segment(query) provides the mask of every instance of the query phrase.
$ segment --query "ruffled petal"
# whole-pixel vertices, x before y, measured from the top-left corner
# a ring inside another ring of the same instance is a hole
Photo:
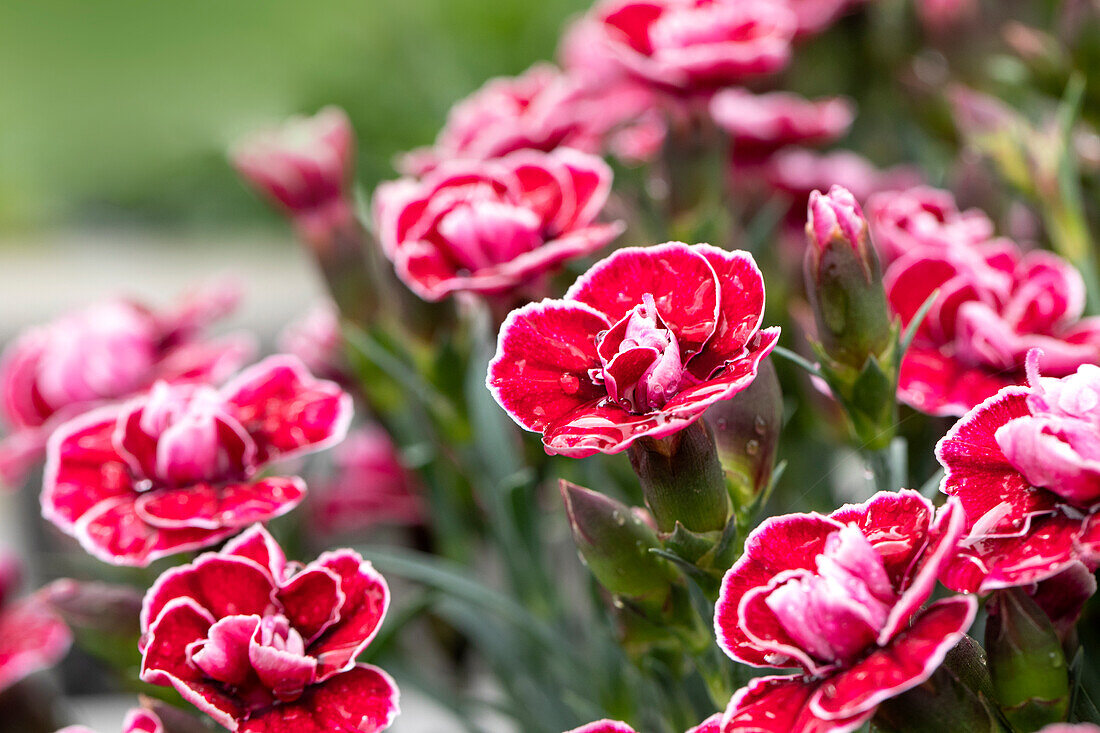
[[[807,704],[823,683],[812,678],[795,675],[756,678],[734,694],[722,719],[721,726],[722,733],[848,733],[857,729],[873,715],[873,710],[842,720],[828,720],[817,717]]]
[[[228,406],[256,443],[258,462],[263,463],[325,448],[340,442],[345,437],[352,415],[352,398],[333,382],[315,379],[296,356],[278,355],[267,359],[244,371],[222,389]]]
[[[309,687],[298,701],[276,706],[264,713],[240,722],[239,733],[376,733],[389,727],[399,712],[399,691],[394,681],[382,670],[372,666],[359,664],[321,684]]]
[[[643,296],[651,294],[664,321],[676,335],[682,354],[687,357],[699,353],[715,331],[719,312],[719,284],[713,268],[701,253],[682,243],[672,242],[656,246],[622,248],[592,267],[574,283],[567,292],[565,298],[583,303],[604,314],[610,323],[615,323],[643,301]]]
[[[369,644],[378,632],[389,605],[389,590],[384,578],[356,553],[349,549],[324,554],[308,568],[318,567],[327,569],[340,578],[340,589],[344,599],[339,609],[339,620],[330,626],[307,648],[307,652],[318,659],[317,680],[323,680],[347,668]]]
[[[589,370],[601,366],[596,350],[596,335],[611,325],[601,314],[583,305],[557,300],[546,300],[527,305],[510,313],[501,327],[496,355],[488,367],[487,387],[511,418],[526,430],[541,432],[552,422],[584,405],[606,398],[606,391],[590,379]]]

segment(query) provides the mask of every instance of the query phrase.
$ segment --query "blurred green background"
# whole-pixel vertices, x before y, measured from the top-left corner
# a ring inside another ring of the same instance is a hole
[[[452,103],[495,75],[517,73],[538,59],[551,58],[562,23],[589,4],[585,0],[96,0],[3,0],[0,4],[0,233],[79,225],[129,223],[182,227],[235,226],[274,216],[239,184],[224,159],[225,146],[247,130],[335,102],[349,111],[360,137],[360,180],[368,186],[391,175],[394,153],[432,141]]]

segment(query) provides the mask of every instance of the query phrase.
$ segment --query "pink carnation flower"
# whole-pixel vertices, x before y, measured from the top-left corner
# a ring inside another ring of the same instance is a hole
[[[436,301],[461,290],[488,295],[502,295],[530,282],[569,259],[589,254],[606,246],[624,230],[621,224],[594,223],[610,194],[612,173],[606,163],[597,157],[564,148],[548,153],[522,150],[495,161],[456,163],[438,168],[423,180],[403,179],[381,185],[374,196],[375,223],[384,253],[392,260],[401,279],[423,299]]]
[[[239,297],[236,289],[221,283],[188,294],[177,307],[158,312],[131,300],[108,300],[65,315],[48,324],[27,329],[6,347],[0,360],[0,419],[11,431],[0,443],[0,482],[14,486],[22,482],[30,468],[42,458],[47,438],[58,424],[104,403],[127,397],[148,388],[154,381],[187,382],[220,381],[240,367],[253,351],[252,339],[242,334],[209,341],[201,338],[204,328],[233,309]]]
[[[580,91],[574,79],[549,64],[537,64],[519,76],[495,78],[453,107],[433,147],[412,151],[400,160],[399,168],[407,175],[423,176],[448,161],[463,160],[484,161],[524,149],[548,152],[563,146],[588,148],[585,132],[586,120],[574,104]]]
[[[354,161],[354,133],[346,113],[337,107],[327,107],[311,117],[292,117],[280,126],[255,132],[242,140],[232,149],[230,156],[237,171],[251,186],[286,212],[309,240],[325,234],[353,219],[350,191]]]
[[[946,598],[922,609],[963,532],[963,511],[953,501],[939,512],[917,492],[879,493],[863,504],[845,506],[829,515],[797,514],[769,518],[747,538],[743,555],[726,574],[714,616],[718,643],[733,660],[758,667],[801,667],[799,674],[758,678],[734,695],[721,723],[724,731],[747,730],[792,733],[854,730],[873,715],[878,704],[927,680],[969,627],[976,613],[976,600],[971,596]]]
[[[36,672],[53,666],[67,653],[71,642],[71,635],[68,628],[49,607],[34,595],[14,601],[14,594],[20,582],[20,567],[14,557],[4,554],[0,559],[0,692]]]
[[[307,488],[299,478],[257,477],[261,468],[277,459],[321,449],[342,440],[351,417],[351,398],[333,383],[314,379],[295,357],[276,356],[247,369],[218,391],[211,386],[156,384],[149,393],[124,404],[100,408],[61,426],[50,438],[42,498],[43,515],[68,534],[75,536],[89,553],[111,564],[147,566],[153,559],[219,542],[255,521],[264,521],[287,512],[301,501]]]
[[[711,246],[670,243],[657,246],[620,249],[580,277],[561,300],[546,300],[512,311],[501,328],[496,356],[489,365],[487,385],[498,402],[521,427],[542,434],[546,451],[575,457],[620,452],[642,436],[660,437],[677,432],[700,418],[708,406],[737,393],[753,382],[759,363],[777,343],[779,329],[760,330],[764,305],[764,279],[749,253],[729,252]]]
[[[1030,348],[1043,348],[1043,371],[1057,378],[1072,373],[1080,364],[1100,361],[1100,318],[1082,318],[1085,302],[1085,287],[1078,271],[1056,255],[1041,250],[1022,254],[1016,246],[1004,240],[977,247],[958,246],[951,248],[920,247],[891,264],[884,278],[889,304],[907,326],[925,301],[938,290],[939,294],[903,360],[899,382],[899,399],[921,411],[938,415],[961,415],[1005,386],[1023,383],[1025,358]]]
[[[985,213],[977,209],[959,210],[952,193],[924,185],[900,191],[880,191],[867,198],[867,213],[873,239],[885,265],[908,253],[925,248],[937,250],[955,250],[980,245],[994,238],[994,224]]]
[[[1100,521],[1095,514],[1100,503],[1100,367],[1086,363],[1073,374],[1062,378],[1040,377],[1038,370],[1039,352],[1028,355],[1028,386],[1008,386],[967,413],[937,445],[937,456],[946,473],[941,489],[960,500],[965,512],[969,534],[944,578],[945,584],[961,590],[987,592],[997,588],[1028,585],[1058,576],[1082,563],[1094,571],[1100,562]]]
[[[124,719],[122,733],[165,733],[165,728],[157,715],[151,711],[139,708],[130,710]],[[62,728],[56,733],[96,733],[90,729],[84,726],[75,725]]]
[[[313,486],[307,504],[311,527],[319,534],[344,533],[364,530],[379,524],[414,525],[423,522],[425,515],[424,503],[409,472],[401,463],[395,446],[384,430],[376,425],[368,425],[349,434],[346,440],[333,450],[334,475],[324,482]]]
[[[749,77],[772,73],[784,67],[789,59],[791,41],[797,28],[797,17],[786,4],[769,0],[611,0],[596,7],[593,16],[601,26],[604,41],[622,67],[637,77],[661,89],[677,93],[707,92],[741,82]]]
[[[710,100],[710,113],[716,124],[730,135],[733,160],[756,161],[765,158],[782,148],[793,145],[817,145],[831,142],[845,135],[854,117],[854,106],[848,100],[838,97],[812,101],[788,92],[774,92],[763,94],[754,94],[745,89],[733,87],[719,92]]]
[[[244,733],[323,733],[346,730],[373,733],[386,729],[398,713],[398,689],[384,671],[355,661],[377,634],[389,605],[389,592],[383,577],[351,549],[326,553],[306,566],[287,562],[281,549],[263,527],[257,524],[227,544],[221,551],[200,556],[195,562],[166,571],[147,592],[142,609],[141,680],[175,688],[184,698],[229,730]]]

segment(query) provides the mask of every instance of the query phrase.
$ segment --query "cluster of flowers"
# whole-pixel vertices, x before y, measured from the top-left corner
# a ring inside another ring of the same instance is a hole
[[[4,413],[15,430],[5,441],[7,477],[20,478],[45,447],[42,514],[91,554],[111,564],[145,566],[155,560],[231,539],[222,549],[164,573],[146,595],[141,617],[142,680],[170,686],[231,731],[281,731],[290,720],[301,730],[383,730],[397,714],[398,688],[382,670],[355,662],[378,631],[390,600],[385,580],[352,550],[331,551],[305,567],[290,562],[261,524],[295,508],[307,490],[301,478],[264,471],[271,465],[342,442],[352,419],[352,398],[335,382],[316,379],[295,356],[273,356],[230,376],[252,350],[247,338],[205,339],[201,327],[230,308],[236,297],[218,290],[195,295],[171,312],[159,313],[129,301],[110,301],[25,333],[6,350],[3,363]],[[69,630],[51,609],[46,592],[11,602],[17,575],[15,562],[4,562],[0,580],[0,690],[64,656],[70,640]],[[419,513],[388,442],[369,428],[354,435],[338,461],[345,471],[317,510],[323,516],[340,506],[343,522],[378,503],[373,477],[389,473],[379,490],[404,503],[393,512],[411,522]],[[149,711],[135,711],[127,721],[128,731],[161,731],[159,720]]]
[[[802,39],[823,31],[859,0],[609,0],[577,21],[562,44],[562,70],[542,65],[515,79],[496,79],[456,107],[434,146],[403,158],[405,178],[379,186],[372,203],[374,234],[402,283],[426,301],[473,295],[508,306],[485,385],[518,426],[541,435],[546,452],[578,458],[649,449],[696,429],[707,411],[742,393],[756,380],[781,334],[764,326],[765,281],[751,254],[703,244],[669,243],[619,249],[590,267],[558,298],[545,298],[555,268],[608,247],[626,227],[603,218],[612,193],[612,172],[600,154],[646,162],[701,124],[725,131],[733,186],[748,197],[761,184],[810,206],[810,263],[856,251],[864,278],[874,283],[905,327],[932,301],[901,364],[897,398],[923,412],[963,417],[938,445],[946,502],[938,508],[916,491],[885,492],[826,514],[804,513],[768,518],[745,539],[743,552],[723,574],[713,620],[717,643],[733,661],[786,672],[754,679],[693,733],[854,731],[884,703],[929,680],[975,620],[978,594],[1024,587],[1058,624],[1072,624],[1096,586],[1091,574],[1100,564],[1100,328],[1084,312],[1084,286],[1077,270],[1056,256],[998,238],[983,212],[959,210],[949,193],[918,186],[905,170],[879,171],[849,152],[821,155],[806,149],[844,136],[855,110],[846,99],[806,100],[782,91],[755,93],[743,85],[782,70]],[[398,713],[398,687],[383,670],[356,661],[380,629],[390,598],[385,580],[353,550],[329,551],[307,566],[289,561],[263,525],[305,500],[305,482],[281,469],[286,459],[340,444],[353,416],[335,312],[323,307],[283,334],[288,351],[239,371],[251,352],[244,339],[205,339],[204,327],[227,311],[233,298],[206,292],[163,314],[129,301],[113,301],[29,332],[8,348],[0,365],[3,415],[13,430],[0,446],[0,474],[14,483],[44,454],[43,515],[98,559],[132,567],[224,542],[222,548],[164,572],[146,593],[141,612],[141,680],[167,686],[231,731],[381,731]],[[291,214],[302,236],[316,245],[351,222],[351,125],[337,109],[257,137],[235,152],[238,170]],[[368,428],[340,447],[346,485],[376,484],[370,495],[331,486],[315,515],[329,529],[361,513],[415,523],[423,514],[385,435]],[[1,570],[0,593],[0,632],[0,688],[57,659],[69,634],[36,597],[10,604],[11,573]],[[719,509],[688,530],[722,530],[732,518],[724,492]],[[161,733],[156,714],[135,710],[126,730]],[[574,733],[631,733],[624,724],[601,720]],[[653,524],[664,533],[679,521],[651,505]],[[930,603],[938,581],[956,593]]]

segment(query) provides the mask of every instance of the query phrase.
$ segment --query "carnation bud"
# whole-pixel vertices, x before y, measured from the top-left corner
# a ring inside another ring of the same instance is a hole
[[[815,190],[810,197],[806,230],[810,244],[804,261],[807,292],[815,316],[820,343],[830,358],[860,371],[869,357],[883,353],[890,346],[892,326],[882,280],[881,266],[869,239],[867,222],[858,203],[848,189],[834,185],[826,196]]]
[[[989,601],[985,645],[989,658],[989,666],[993,680],[995,697],[1006,718],[1019,730],[1037,730],[1046,724],[1065,720],[1070,694],[1068,671],[1060,639],[1048,617],[1022,587],[997,591]]]
[[[815,191],[811,196],[806,229],[810,244],[804,262],[807,293],[815,317],[818,342],[813,344],[821,360],[821,371],[834,396],[843,406],[862,445],[869,450],[878,450],[890,445],[895,430],[897,377],[900,358],[898,351],[898,325],[888,309],[879,260],[869,240],[867,222],[858,203],[849,191],[834,185],[827,196]]]
[[[101,633],[119,637],[138,637],[140,633],[139,617],[142,603],[143,593],[130,586],[91,581],[85,582],[64,578],[52,582],[39,591],[39,598],[59,615],[74,630]]]
[[[644,497],[660,531],[670,533],[678,522],[692,532],[710,532],[724,529],[731,516],[731,506],[713,434],[704,421],[700,420],[669,436],[659,439],[644,437],[633,443],[629,450],[631,464],[639,479]]]
[[[666,593],[676,576],[667,562],[649,551],[660,546],[655,531],[624,504],[602,494],[562,480],[560,487],[575,542],[588,568],[600,583],[613,594],[632,597],[653,596]]]
[[[769,485],[774,467],[783,412],[782,395],[775,369],[770,359],[761,361],[756,378],[747,388],[730,399],[717,402],[704,413],[704,419],[714,435],[718,458],[725,473],[727,484],[736,511],[746,506]]]
[[[371,275],[371,248],[365,231],[356,218],[351,196],[353,175],[355,139],[351,124],[344,110],[328,106],[312,117],[293,117],[278,128],[258,131],[242,140],[229,152],[232,163],[244,181],[260,194],[280,207],[293,223],[299,235],[317,259],[333,298],[345,316],[361,324],[369,321],[377,308],[376,287]]]

